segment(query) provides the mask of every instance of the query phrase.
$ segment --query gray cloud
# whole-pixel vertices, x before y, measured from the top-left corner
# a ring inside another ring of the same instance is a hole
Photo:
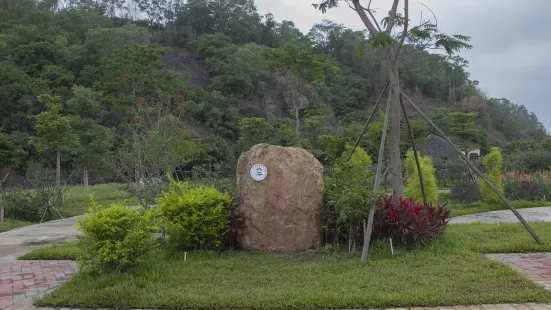
[[[547,90],[551,81],[551,59],[548,55],[551,51],[551,28],[547,25],[548,15],[551,10],[551,0],[422,0],[422,2],[433,10],[437,17],[440,30],[448,34],[462,34],[471,36],[474,48],[460,54],[471,63],[469,69],[472,79],[480,81],[481,87],[487,91],[490,97],[507,98],[517,104],[526,106],[529,110],[535,112],[542,123],[551,131],[551,108],[547,102],[549,97]],[[325,18],[354,29],[364,29],[363,25],[355,13],[343,3],[339,8],[330,11],[325,15],[313,8],[311,4],[320,0],[255,0],[261,13],[272,12],[277,20],[290,20],[305,33],[316,23]],[[415,1],[410,0],[411,6],[410,11],[411,19],[414,23],[419,21],[421,14],[425,17],[432,16],[430,12]],[[376,18],[381,19],[390,7],[390,0],[372,0],[372,7],[377,10]]]

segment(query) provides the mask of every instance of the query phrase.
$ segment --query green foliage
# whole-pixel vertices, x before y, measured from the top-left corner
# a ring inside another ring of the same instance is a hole
[[[435,113],[434,118],[435,123],[437,123],[444,132],[450,135],[453,141],[465,148],[482,147],[486,147],[486,133],[479,125],[474,122],[479,114],[472,112],[468,113],[460,112],[456,112],[450,109],[439,108]]]
[[[325,80],[327,74],[336,72],[337,68],[335,63],[331,60],[329,55],[315,54],[311,54],[305,49],[293,44],[288,44],[280,48],[274,49],[265,49],[263,54],[268,63],[268,67],[274,72],[281,76],[288,78],[290,73],[294,85],[297,87],[305,87],[308,83]]]
[[[138,210],[125,206],[121,203],[113,204],[109,207],[105,208],[92,201],[92,204],[86,216],[78,221],[77,228],[83,233],[80,243],[83,250],[78,257],[78,263],[88,271],[93,272],[120,271],[140,263],[147,257],[155,247],[155,242],[150,235],[156,227],[152,224],[149,211],[144,215]]]
[[[90,117],[99,112],[100,112],[101,108],[100,102],[102,94],[94,91],[92,89],[81,86],[76,85],[71,88],[72,93],[72,97],[66,103],[66,109],[68,113],[80,116],[81,117]]]
[[[485,169],[485,175],[488,180],[497,188],[499,192],[503,194],[504,192],[502,177],[502,157],[501,153],[497,147],[492,147],[490,154],[486,155],[483,160],[483,164]],[[479,180],[480,187],[480,191],[484,200],[489,202],[492,201],[497,201],[501,198],[482,180]]]
[[[268,123],[265,119],[261,118],[244,118],[239,121],[240,135],[237,141],[237,151],[236,149],[238,155],[245,151],[249,149],[253,146],[260,143],[274,143],[275,141],[276,130],[272,124]]]
[[[341,237],[348,238],[348,242],[355,242],[360,245],[363,234],[363,220],[367,217],[370,206],[374,202],[373,183],[372,162],[368,154],[360,147],[356,148],[351,160],[347,162],[352,146],[346,145],[344,152],[325,173],[325,189],[324,193],[325,205],[323,214],[324,224],[324,228],[327,240],[332,239],[332,242],[339,242]]]
[[[537,150],[535,151],[527,151],[506,155],[505,155],[503,160],[503,164],[505,171],[509,171],[516,170],[528,173],[533,173],[540,170],[548,170],[551,162],[551,151],[541,150]]]
[[[228,209],[231,199],[228,194],[220,192],[213,187],[193,188],[187,183],[180,183],[171,179],[168,192],[163,192],[156,209],[161,225],[166,227],[166,231],[169,236],[169,244],[180,249],[211,249],[220,247],[229,221]]]
[[[542,140],[540,145],[543,150],[551,151],[551,137],[550,139],[549,137]]]
[[[0,127],[0,168],[14,168],[20,165],[21,159],[24,155],[24,151],[13,142],[10,136],[2,132]]]
[[[66,116],[62,116],[61,111],[60,98],[47,95],[42,95],[38,97],[40,102],[46,105],[48,109],[36,116],[36,126],[37,136],[32,138],[32,142],[35,143],[37,149],[40,153],[55,151],[68,151],[79,146],[79,138],[70,124],[70,119]]]
[[[412,198],[416,201],[423,201],[423,197],[421,189],[420,181],[413,151],[408,151],[406,157],[406,171],[407,185],[405,189],[404,196],[408,199]],[[432,163],[432,158],[429,156],[421,156],[419,153],[419,159],[424,185],[427,203],[433,203],[438,201],[437,188],[435,174],[435,170]]]

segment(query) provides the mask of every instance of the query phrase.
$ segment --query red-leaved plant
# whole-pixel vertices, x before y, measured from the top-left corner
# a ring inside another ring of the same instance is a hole
[[[424,205],[420,203],[415,203],[413,199],[407,200],[403,200],[401,196],[397,201],[393,201],[393,196],[382,198],[376,203],[376,210],[374,220],[374,233],[376,237],[383,238],[392,238],[393,242],[408,246],[412,245],[425,243],[437,236],[444,230],[448,223],[448,218],[451,211],[444,206],[434,205]]]

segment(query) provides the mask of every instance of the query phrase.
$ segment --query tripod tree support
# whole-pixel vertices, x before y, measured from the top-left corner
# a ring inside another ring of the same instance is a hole
[[[376,111],[383,96],[389,85],[390,81],[385,85],[385,86],[378,99],[365,124],[360,134],[356,140],[354,145],[346,161],[350,161],[350,160],[354,153],[361,139],[365,133]]]
[[[378,162],[376,175],[375,179],[373,193],[377,192],[379,188],[380,181],[382,173],[382,161],[383,161],[385,145],[388,128],[388,123],[390,111],[391,102],[391,98],[389,96],[388,100],[385,114],[385,118],[380,145],[378,157]],[[362,267],[366,263],[368,255],[369,246],[373,228],[374,215],[375,211],[375,205],[371,205],[369,212],[369,214],[367,226],[364,225],[364,242],[362,250],[361,263]]]
[[[531,235],[539,245],[541,241],[537,235],[521,215],[511,204],[505,197],[484,175],[479,169],[474,166],[466,156],[460,151],[437,125],[433,123],[430,119],[403,91],[400,91],[402,97],[419,112],[419,113],[433,128],[461,157],[474,172],[492,189],[507,206],[515,215]]]
[[[418,156],[416,144],[414,134],[410,124],[409,120],[402,97],[400,97],[400,103],[402,110],[408,129],[412,143],[412,146],[416,163],[416,164],[422,195],[424,205],[427,205],[427,200],[422,173],[420,165],[419,156]]]

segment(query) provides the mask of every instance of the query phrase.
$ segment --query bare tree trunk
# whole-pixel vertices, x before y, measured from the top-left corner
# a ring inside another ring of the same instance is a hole
[[[301,147],[301,143],[300,138],[301,140],[300,133],[300,118],[299,116],[300,110],[299,108],[295,108],[295,116],[296,124],[295,131],[297,142],[297,146],[300,147]]]
[[[56,152],[56,199],[56,203],[58,206],[61,202],[61,158],[60,152],[59,148]]]
[[[88,169],[86,165],[84,165],[83,170],[83,185],[86,187],[90,186],[89,185],[89,180]]]
[[[400,155],[400,139],[401,127],[400,90],[399,74],[397,64],[390,62],[388,65],[390,85],[390,91],[391,109],[390,113],[392,122],[391,121],[390,142],[390,173],[394,196],[395,200],[403,195],[402,170],[402,165]]]

